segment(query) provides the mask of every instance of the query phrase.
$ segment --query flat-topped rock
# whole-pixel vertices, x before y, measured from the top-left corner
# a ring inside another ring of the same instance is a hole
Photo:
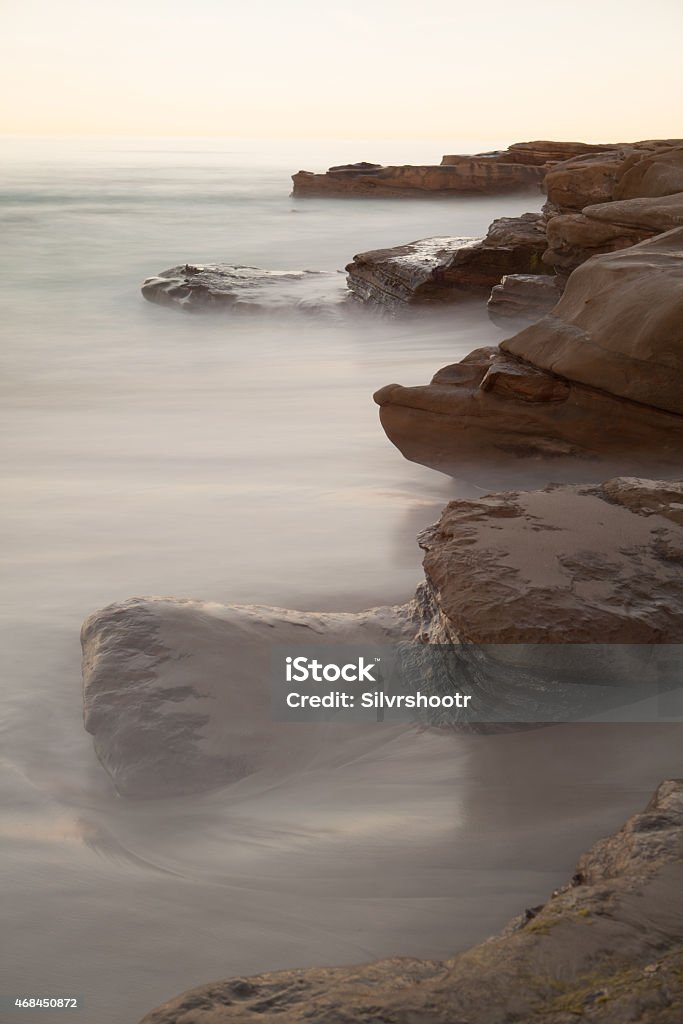
[[[492,644],[593,644],[641,644],[677,643],[683,640],[683,531],[678,520],[681,509],[681,485],[616,479],[601,486],[552,486],[539,491],[516,491],[449,503],[436,526],[420,534],[420,543],[425,551],[424,570],[437,612],[443,622],[443,636],[458,641]]]
[[[634,198],[587,206],[582,212],[584,216],[593,220],[645,230],[654,233],[661,233],[683,225],[683,191],[660,197]]]
[[[425,239],[402,246],[358,254],[346,268],[349,288],[355,297],[366,303],[392,310],[408,305],[454,302],[474,294],[486,295],[505,273],[528,273],[541,266],[541,256],[546,244],[542,218],[537,214],[528,213],[516,218],[500,218],[492,223],[485,239],[440,238]]]
[[[205,311],[211,309],[228,309],[234,312],[268,309],[319,308],[321,303],[340,302],[344,296],[339,276],[333,273],[307,270],[283,271],[220,263],[216,264],[187,264],[171,268],[145,280],[141,288],[143,297],[153,303],[175,307],[188,312]]]
[[[648,227],[629,226],[603,218],[594,218],[584,213],[557,215],[549,219],[546,226],[547,246],[542,258],[544,264],[552,269],[555,274],[565,279],[574,270],[593,256],[628,248],[652,236],[655,232]],[[587,210],[608,208],[614,204],[606,203],[584,208]]]
[[[499,194],[523,191],[539,192],[544,173],[544,167],[519,163],[505,163],[482,156],[468,156],[446,164],[425,165],[381,166],[347,165],[329,169],[325,174],[301,170],[292,176],[294,196],[400,196],[478,194]]]
[[[643,812],[632,816],[619,832],[598,841],[579,861],[572,880],[552,894],[544,905],[525,910],[499,935],[446,961],[395,957],[360,966],[281,971],[206,984],[178,996],[147,1014],[141,1024],[291,1024],[441,1024],[463,1020],[471,1024],[502,1024],[513,1019],[528,1024],[566,1024],[575,1019],[588,1019],[594,1024],[623,1024],[628,1020],[645,1024],[680,1024],[680,1008],[683,1003],[683,945],[679,926],[683,908],[683,780],[664,780]]]

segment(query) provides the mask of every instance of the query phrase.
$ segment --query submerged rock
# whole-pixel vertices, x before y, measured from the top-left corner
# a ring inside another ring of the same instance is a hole
[[[485,238],[481,240],[449,237],[425,239],[402,246],[357,254],[347,268],[349,290],[361,301],[393,311],[408,305],[434,304],[455,302],[465,297],[486,294],[506,273],[529,273],[539,268],[546,241],[542,219],[539,214],[528,213],[516,218],[499,218],[492,223]]]
[[[281,971],[203,985],[173,999],[147,1014],[140,1024],[242,1024],[253,1019],[264,1024],[415,1024],[443,1024],[462,1020],[472,1024],[498,1024],[515,1019],[530,1024],[563,1024],[583,1017],[595,1024],[623,1024],[626,1020],[654,1024],[680,1024],[680,1009],[683,1004],[683,944],[679,922],[683,913],[683,780],[663,781],[644,811],[629,819],[619,832],[597,842],[580,860],[572,880],[554,893],[544,905],[524,911],[499,935],[446,961],[395,957],[360,966]]]
[[[340,302],[344,295],[339,274],[319,271],[277,271],[223,263],[199,265],[188,264],[168,269],[157,276],[146,279],[141,288],[142,294],[149,302],[177,307],[190,312],[201,311],[213,308],[228,308],[234,311],[251,311],[264,308],[268,309],[317,307],[321,301],[329,301],[331,297]]]
[[[121,794],[134,799],[187,794],[226,785],[259,771],[281,772],[282,765],[305,753],[313,727],[288,722],[286,729],[274,722],[271,714],[270,663],[272,645],[388,642],[410,629],[409,609],[377,609],[360,614],[304,613],[261,606],[231,606],[169,598],[139,598],[108,606],[89,617],[82,627],[84,726],[94,737],[95,751]]]

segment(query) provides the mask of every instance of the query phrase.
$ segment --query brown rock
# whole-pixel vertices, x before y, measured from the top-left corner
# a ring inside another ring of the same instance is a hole
[[[503,349],[542,368],[572,380],[651,407],[683,415],[683,390],[680,383],[683,366],[683,228],[678,228],[622,251],[596,257],[581,266],[572,274],[560,302],[551,314],[501,344]]]
[[[647,228],[631,227],[604,219],[595,219],[583,214],[576,213],[554,216],[549,219],[546,226],[546,231],[548,246],[542,257],[543,263],[553,268],[555,273],[565,278],[574,270],[592,256],[629,247],[652,236],[653,231]],[[614,204],[606,203],[596,207],[588,207],[585,209],[608,208]]]
[[[550,169],[545,177],[544,186],[549,202],[560,212],[580,212],[586,205],[609,201],[612,197],[619,169],[629,151],[629,147],[620,147],[578,157],[559,163]]]
[[[424,570],[439,615],[445,622],[444,635],[458,641],[489,644],[593,643],[598,636],[603,644],[676,643],[683,639],[683,575],[679,564],[670,560],[668,551],[683,542],[680,526],[662,512],[680,504],[681,486],[648,482],[654,495],[649,509],[633,498],[631,481],[613,480],[603,487],[572,486],[550,487],[540,491],[493,494],[477,500],[453,501],[446,507],[437,526],[425,532],[419,540],[426,552]]]
[[[425,239],[395,248],[371,251],[356,255],[347,268],[349,287],[357,299],[395,311],[404,305],[453,302],[469,295],[487,293],[505,273],[532,272],[540,266],[540,259],[546,245],[542,217],[529,213],[517,218],[502,218],[493,222],[485,239],[439,238]]]
[[[561,287],[557,277],[546,274],[508,274],[502,278],[500,284],[493,287],[487,305],[489,316],[493,322],[506,327],[534,322],[547,313],[557,304],[561,295]]]
[[[654,233],[660,233],[683,225],[683,191],[662,197],[617,200],[607,203],[588,206],[583,211],[584,216],[594,220],[645,230]]]
[[[653,153],[645,153],[635,152],[625,161],[620,170],[613,194],[614,199],[623,200],[641,197],[661,197],[683,191],[683,147],[678,139],[678,146],[665,143],[659,144]]]

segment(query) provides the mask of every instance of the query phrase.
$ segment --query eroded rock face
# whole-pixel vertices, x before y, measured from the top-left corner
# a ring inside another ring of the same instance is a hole
[[[683,389],[680,382],[683,371],[683,228],[678,228],[624,250],[592,259],[573,272],[558,306],[542,320],[502,343],[504,350],[554,374],[657,409],[683,414]]]
[[[319,271],[276,271],[244,266],[225,264],[207,264],[203,265],[185,264],[165,271],[157,276],[146,279],[141,288],[143,296],[150,302],[176,307],[188,312],[204,311],[208,309],[226,309],[249,312],[259,309],[304,308],[310,306],[317,309],[321,301],[342,300],[343,294],[338,275]]]
[[[364,302],[393,311],[409,305],[456,302],[464,297],[486,294],[506,273],[529,273],[541,267],[541,256],[547,245],[541,215],[529,213],[517,218],[500,218],[492,223],[485,239],[439,238],[425,239],[403,246],[358,254],[346,268],[348,285],[354,296]]]
[[[641,197],[662,197],[683,191],[683,147],[679,139],[677,143],[662,143],[657,145],[654,152],[642,154],[637,152],[630,155],[621,168],[613,195],[614,200],[625,200]]]
[[[443,962],[396,957],[363,966],[274,972],[205,985],[180,995],[147,1014],[140,1024],[244,1024],[252,1020],[268,1024],[400,1024],[444,1024],[461,1020],[473,1024],[502,1024],[513,1019],[530,1024],[565,1024],[580,1017],[598,1024],[621,1024],[632,1020],[648,1024],[679,1024],[683,993],[683,944],[679,925],[683,911],[683,780],[666,780],[659,787],[645,810],[628,820],[619,832],[599,842],[580,860],[572,881],[554,893],[544,906],[525,911],[497,937]]]
[[[682,484],[616,479],[598,487],[579,486],[549,487],[541,491],[501,493],[474,500],[450,502],[437,525],[419,536],[425,552],[424,569],[442,641],[494,644],[590,644],[640,644],[677,643],[683,641],[683,532],[680,525]]]
[[[105,608],[88,618],[82,628],[84,725],[94,737],[95,751],[121,794],[134,799],[186,794],[224,786],[256,772],[275,771],[301,754],[312,737],[311,726],[288,723],[287,729],[278,728],[271,714],[270,655],[273,644],[310,644],[384,642],[410,632],[409,609],[377,609],[363,614],[308,614],[259,606],[228,606],[168,598],[139,598]]]
[[[551,218],[546,225],[546,231],[548,247],[542,257],[543,263],[552,268],[555,273],[565,279],[578,267],[592,256],[620,250],[636,244],[652,236],[653,231],[647,228],[629,226],[602,219],[593,218],[582,213],[559,215]],[[608,207],[612,204],[600,204],[600,207],[588,207],[586,209]]]

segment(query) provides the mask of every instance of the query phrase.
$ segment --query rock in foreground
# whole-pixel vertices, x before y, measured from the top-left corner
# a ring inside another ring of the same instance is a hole
[[[179,996],[146,1015],[140,1024],[246,1024],[252,1020],[261,1024],[425,1024],[504,1024],[513,1020],[529,1024],[565,1024],[580,1019],[599,1024],[680,1024],[683,1004],[683,941],[680,924],[683,913],[683,780],[663,781],[645,810],[631,818],[618,833],[600,841],[580,860],[571,882],[555,892],[544,906],[527,910],[500,935],[447,961],[426,961],[397,957],[362,966],[276,972],[204,985]]]

